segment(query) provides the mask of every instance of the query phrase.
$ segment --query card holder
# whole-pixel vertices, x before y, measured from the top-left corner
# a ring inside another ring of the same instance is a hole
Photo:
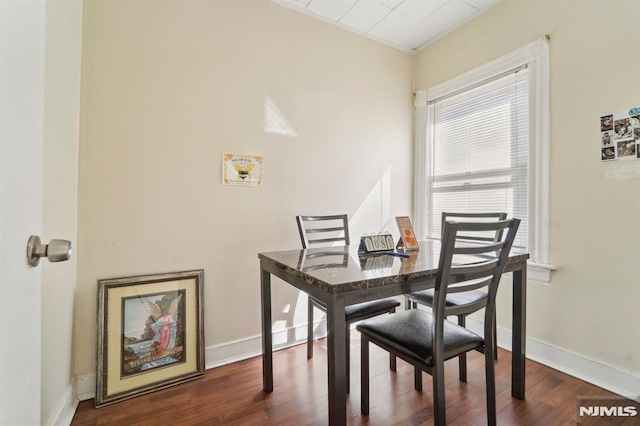
[[[366,235],[361,237],[358,252],[360,254],[365,254],[390,251],[394,250],[395,246],[394,239],[390,233],[378,233],[380,234]]]

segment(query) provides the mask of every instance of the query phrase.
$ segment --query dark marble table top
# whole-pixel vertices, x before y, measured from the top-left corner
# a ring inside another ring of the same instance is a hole
[[[302,279],[312,285],[332,294],[367,289],[409,281],[434,279],[437,272],[440,249],[440,240],[419,241],[420,250],[408,253],[411,258],[404,258],[387,255],[378,255],[358,256],[358,244],[342,247],[332,247],[259,253],[258,258],[264,263],[269,263],[283,272]],[[529,255],[521,249],[513,248],[505,272],[521,268]]]

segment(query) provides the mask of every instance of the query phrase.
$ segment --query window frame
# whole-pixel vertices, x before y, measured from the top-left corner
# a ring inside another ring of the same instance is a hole
[[[415,146],[414,219],[416,233],[421,240],[427,237],[427,203],[430,197],[428,191],[430,184],[431,141],[428,129],[429,117],[429,102],[468,88],[496,76],[524,65],[528,66],[529,78],[529,222],[528,239],[530,258],[528,265],[529,279],[540,282],[549,283],[551,279],[551,272],[557,268],[549,262],[549,154],[550,132],[549,83],[549,53],[548,38],[545,37],[442,83],[416,93],[414,98],[415,114]]]

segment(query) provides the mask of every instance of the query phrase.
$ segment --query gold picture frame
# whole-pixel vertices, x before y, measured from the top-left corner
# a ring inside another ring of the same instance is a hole
[[[145,394],[203,376],[205,372],[204,352],[203,305],[204,270],[179,272],[98,280],[98,338],[95,406],[99,407]]]

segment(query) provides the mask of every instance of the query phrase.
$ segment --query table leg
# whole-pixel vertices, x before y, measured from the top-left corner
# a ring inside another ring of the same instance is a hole
[[[261,268],[261,300],[262,322],[262,348],[263,370],[263,390],[266,392],[273,392],[273,348],[272,335],[271,290],[271,278],[270,273]]]
[[[338,298],[327,305],[327,327],[328,331],[327,340],[328,376],[328,393],[329,415],[329,422],[330,426],[346,425],[346,368],[350,368],[346,364],[346,346],[346,328],[344,299]]]
[[[525,377],[526,343],[526,296],[527,276],[526,263],[522,269],[513,272],[513,304],[512,349],[512,396],[521,400],[525,398]]]

